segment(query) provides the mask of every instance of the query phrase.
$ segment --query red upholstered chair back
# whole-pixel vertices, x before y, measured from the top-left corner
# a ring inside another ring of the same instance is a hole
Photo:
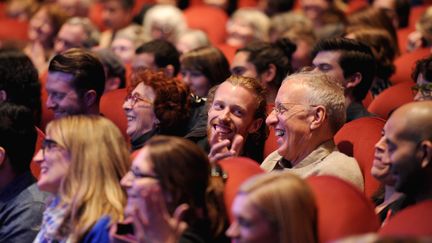
[[[35,145],[35,149],[34,156],[37,154],[42,147],[42,143],[45,137],[45,135],[43,131],[36,127],[37,135],[37,140]],[[40,167],[33,159],[30,165],[30,166],[30,168],[32,173],[34,177],[38,179],[40,174]]]
[[[405,53],[400,56],[396,59],[394,63],[396,68],[395,73],[391,78],[390,76],[390,81],[394,84],[405,82],[412,81],[411,76],[412,71],[415,66],[416,61],[417,61],[430,55],[431,55],[431,52],[429,48],[421,48],[409,53]]]
[[[269,127],[269,133],[268,137],[265,142],[264,147],[264,157],[265,159],[268,155],[276,150],[277,150],[278,146],[277,142],[277,138],[275,135],[274,129],[273,127]],[[272,111],[274,107],[274,105],[272,102],[271,104],[267,104],[267,114],[269,115]]]
[[[226,23],[228,20],[228,16],[225,11],[219,8],[206,5],[197,5],[187,8],[184,12],[184,16],[190,29],[191,28],[203,30],[207,35],[210,41],[214,45],[219,44],[224,42],[226,37]]]
[[[123,110],[122,106],[124,102],[127,92],[126,88],[123,88],[106,93],[101,97],[100,106],[100,111],[105,117],[109,119],[119,128],[126,140],[128,140],[128,137],[126,133],[127,125],[127,120]]]
[[[380,229],[379,234],[383,236],[398,236],[402,237],[407,236],[415,236],[413,237],[425,236],[432,237],[432,200],[428,200],[407,208],[401,211],[394,216]]]
[[[413,101],[413,94],[411,88],[414,84],[413,82],[406,82],[397,84],[385,90],[376,97],[371,103],[368,108],[369,112],[376,114],[382,118],[387,119],[392,111],[404,104],[408,103]]]
[[[223,170],[227,175],[228,177],[225,183],[224,198],[226,207],[230,221],[232,221],[233,217],[231,214],[231,206],[237,193],[238,189],[242,183],[252,176],[263,173],[265,172],[260,168],[258,163],[255,161],[245,157],[231,157],[226,159],[219,161],[219,163]]]
[[[352,235],[378,231],[380,224],[378,219],[375,214],[374,209],[370,201],[356,188],[349,183],[335,177],[329,176],[314,176],[307,179],[315,196],[318,210],[318,230],[319,242],[327,242]]]
[[[374,147],[376,143],[381,137],[381,133],[385,123],[385,120],[375,117],[366,117],[357,119],[347,123],[337,132],[334,139],[339,151],[347,155],[352,156],[356,159],[359,164],[361,171],[362,171],[365,184],[365,194],[369,199],[376,191],[380,184],[370,173],[374,156]]]

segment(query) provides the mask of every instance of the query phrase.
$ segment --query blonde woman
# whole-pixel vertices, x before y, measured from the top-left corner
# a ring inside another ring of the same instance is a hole
[[[41,174],[37,185],[41,190],[51,192],[54,196],[53,200],[44,213],[42,228],[34,242],[101,242],[108,241],[107,234],[97,234],[93,232],[101,232],[93,228],[103,228],[107,230],[110,224],[123,219],[123,209],[126,203],[126,195],[120,186],[119,181],[126,174],[129,167],[129,157],[126,143],[117,127],[109,120],[100,116],[69,116],[50,122],[47,127],[45,139],[42,148],[34,158],[41,165]],[[96,227],[95,224],[103,215],[105,220],[99,221]],[[104,240],[101,235],[106,236]]]
[[[303,179],[289,172],[272,172],[251,178],[241,186],[232,206],[232,211],[234,219],[226,234],[235,242],[250,243],[261,242],[290,243],[317,242],[317,212],[313,195],[311,190]]]

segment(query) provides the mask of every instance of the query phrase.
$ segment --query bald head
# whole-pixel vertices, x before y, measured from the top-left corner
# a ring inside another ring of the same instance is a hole
[[[406,104],[402,106],[395,111],[390,118],[388,122],[390,123],[397,122],[402,128],[403,132],[400,133],[401,137],[411,141],[432,140],[432,101],[421,101],[419,102],[414,102]]]

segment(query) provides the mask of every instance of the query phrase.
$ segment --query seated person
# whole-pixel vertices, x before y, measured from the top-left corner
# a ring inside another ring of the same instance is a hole
[[[247,242],[298,243],[307,242],[311,243],[318,242],[317,221],[317,209],[312,191],[309,187],[306,182],[290,172],[273,172],[254,177],[242,184],[238,192],[231,209],[234,215],[234,219],[226,233],[231,238],[233,242]]]
[[[275,132],[279,146],[277,150],[270,154],[260,166],[267,171],[285,169],[304,177],[315,175],[330,175],[338,177],[351,183],[363,192],[364,188],[363,175],[356,160],[337,151],[333,138],[335,134],[345,122],[345,100],[342,86],[331,77],[324,74],[312,72],[304,72],[291,75],[284,80],[275,100],[275,107],[266,120],[267,125],[274,127]]]
[[[126,142],[119,130],[112,122],[102,116],[94,115],[75,115],[57,119],[49,123],[46,129],[46,138],[41,149],[33,159],[41,165],[41,175],[37,184],[40,189],[53,194],[53,198],[44,213],[42,227],[34,242],[108,242],[108,234],[100,234],[98,228],[108,228],[112,223],[123,219],[123,208],[126,202],[126,195],[120,185],[120,180],[127,172],[129,165],[129,155]],[[99,221],[104,216],[103,220]]]
[[[412,74],[412,78],[416,83],[416,85],[412,88],[415,93],[414,101],[428,100],[432,100],[432,56],[429,57],[419,60],[416,64],[416,66]]]
[[[42,220],[42,215],[45,208],[45,202],[47,195],[39,190],[35,184],[36,180],[33,176],[30,170],[30,165],[35,148],[37,133],[33,123],[33,119],[31,111],[26,107],[6,102],[0,103],[0,242],[32,242],[36,236],[40,227]]]

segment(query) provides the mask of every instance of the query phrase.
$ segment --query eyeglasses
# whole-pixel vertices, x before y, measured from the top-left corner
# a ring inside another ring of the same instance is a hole
[[[160,179],[159,176],[154,175],[146,173],[144,173],[138,170],[139,169],[131,168],[129,172],[135,177],[133,178],[152,178],[158,180]]]
[[[311,107],[315,107],[318,105],[311,105],[296,103],[286,102],[284,103],[278,103],[273,109],[274,112],[276,112],[276,114],[282,115],[286,112],[287,112],[295,106],[299,105],[304,106]],[[291,107],[286,107],[289,106]]]
[[[133,107],[138,101],[141,101],[148,104],[150,106],[154,105],[153,104],[153,102],[147,99],[141,97],[137,94],[135,93],[134,95],[130,94],[125,97],[125,101],[127,102],[131,102],[131,106]]]
[[[428,83],[426,84],[417,84],[412,87],[411,86],[411,91],[412,89],[414,95],[416,95],[419,91],[423,97],[432,97],[432,83]]]
[[[42,152],[43,157],[45,158],[46,151],[48,150],[52,150],[54,148],[58,148],[62,147],[62,146],[58,144],[59,143],[54,140],[50,139],[44,139],[41,146]]]

